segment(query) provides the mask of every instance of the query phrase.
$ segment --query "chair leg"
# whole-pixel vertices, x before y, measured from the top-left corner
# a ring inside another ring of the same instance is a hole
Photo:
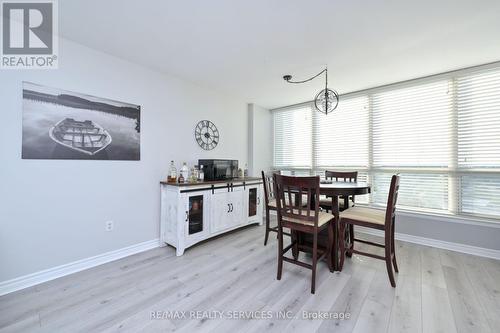
[[[314,294],[315,292],[316,271],[317,261],[317,239],[318,235],[316,231],[313,236],[313,248],[312,267],[312,274],[311,289],[311,293]]]
[[[345,250],[346,252],[345,243],[345,223],[341,222],[340,221],[339,229],[339,233],[341,236],[339,239],[340,258],[339,263],[339,271],[342,271],[343,266],[345,258]]]
[[[392,287],[396,287],[392,263],[391,253],[392,255],[391,240],[391,236],[389,235],[385,235],[385,258],[387,270],[389,277],[390,282]]]
[[[299,254],[298,242],[298,238],[297,231],[293,230],[290,230],[291,238],[292,243],[296,242],[292,248],[292,253],[294,260],[298,260]]]
[[[394,223],[392,227],[391,238],[391,244],[392,256],[392,260],[395,272],[397,273],[399,272],[397,263],[396,259],[395,248],[394,229]]]
[[[353,224],[349,224],[349,247],[351,250],[354,249],[354,226]],[[348,252],[347,254],[346,252],[346,256],[350,258],[351,256],[352,258],[352,252]]]
[[[330,272],[334,272],[333,261],[332,256],[333,244],[334,240],[333,227],[333,221],[331,221],[328,226],[328,236],[327,259],[328,267],[330,271]]]
[[[278,263],[277,280],[280,280],[282,275],[283,259],[283,228],[280,226],[278,226]]]
[[[267,244],[268,239],[269,235],[270,225],[270,210],[268,209],[266,209],[266,226],[265,235],[264,246],[268,245]]]

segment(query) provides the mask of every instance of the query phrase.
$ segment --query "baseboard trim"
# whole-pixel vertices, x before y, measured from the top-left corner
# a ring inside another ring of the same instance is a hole
[[[135,254],[159,247],[160,243],[159,238],[136,244],[120,249],[101,254],[93,257],[87,258],[59,266],[37,272],[9,280],[0,282],[0,296],[46,282],[61,277],[94,267],[123,258]]]
[[[395,233],[395,239],[397,240],[433,247],[468,254],[500,260],[500,250],[489,249],[463,244],[451,242],[417,236],[407,234],[399,233]],[[355,226],[355,230],[366,234],[383,237],[384,233],[383,231],[359,226]]]

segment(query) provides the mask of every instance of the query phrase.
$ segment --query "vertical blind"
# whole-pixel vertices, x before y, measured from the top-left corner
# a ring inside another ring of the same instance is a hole
[[[338,108],[333,113],[326,116],[314,110],[310,102],[299,106],[274,110],[274,167],[278,169],[300,170],[300,174],[324,174],[325,169],[342,170],[359,170],[360,180],[370,182],[373,194],[355,201],[385,206],[391,174],[399,172],[401,176],[399,205],[410,210],[429,210],[458,215],[465,214],[500,219],[500,66],[489,65],[478,68],[465,70],[368,90],[341,97]]]

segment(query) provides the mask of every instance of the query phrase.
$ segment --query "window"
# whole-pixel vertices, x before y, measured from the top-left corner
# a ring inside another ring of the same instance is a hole
[[[492,216],[500,217],[500,74],[500,70],[488,70],[456,78],[457,92],[458,128],[458,169],[460,176],[459,183],[460,211],[465,214]]]
[[[326,169],[334,167],[338,167],[362,169],[367,169],[369,157],[368,154],[368,100],[365,95],[360,97],[348,98],[339,101],[339,105],[336,112],[327,115],[317,112],[313,112],[314,124],[314,165],[316,169]]]
[[[401,177],[400,182],[400,188],[398,200],[398,206],[406,209],[421,210],[425,209],[435,211],[446,212],[448,209],[448,176],[445,174],[432,174],[404,172],[399,172]],[[382,173],[380,172],[373,172],[371,177],[372,191],[372,196],[371,200],[373,204],[385,206],[387,202],[389,188],[392,174],[399,171]]]
[[[312,113],[310,107],[298,107],[274,112],[274,166],[277,168],[306,168],[310,169],[312,166],[312,158],[311,154],[312,148]]]
[[[464,169],[475,168],[485,169],[492,168],[500,169],[500,70],[496,70],[457,78],[458,135],[458,159],[459,167]]]
[[[448,168],[450,152],[450,131],[449,127],[452,103],[447,80],[433,83],[421,85],[374,94],[372,98],[373,126],[373,166],[378,167],[389,167],[430,168],[434,167],[443,168]]]
[[[496,175],[474,175],[465,175],[461,177],[461,212],[465,214],[478,215],[482,215],[492,217],[500,217],[500,176]]]
[[[291,170],[301,169],[296,174],[314,174],[323,175],[326,169],[359,170],[359,180],[371,182],[372,194],[358,201],[374,205],[385,205],[391,175],[398,172],[402,177],[398,204],[404,209],[432,211],[450,214],[481,216],[500,219],[500,66],[496,64],[478,67],[368,90],[354,94],[341,96],[337,110],[327,116],[315,111],[311,102],[296,107],[274,110],[274,126],[275,168]]]
[[[313,120],[314,131],[313,140],[314,148],[313,152],[314,168],[315,174],[324,177],[324,170],[358,170],[358,181],[367,181],[367,172],[369,164],[369,135],[368,98],[364,95],[340,99],[338,107],[334,113],[326,115],[313,110]],[[358,203],[368,203],[368,196],[360,196],[357,200]],[[345,117],[346,113],[350,116]]]
[[[373,163],[372,167],[373,183],[377,185],[374,191],[372,203],[385,205],[387,201],[387,190],[389,186],[391,174],[401,172],[401,190],[398,202],[400,206],[448,211],[448,170],[452,148],[450,144],[450,122],[452,111],[451,88],[447,80],[440,81],[384,91],[372,95],[372,121]]]

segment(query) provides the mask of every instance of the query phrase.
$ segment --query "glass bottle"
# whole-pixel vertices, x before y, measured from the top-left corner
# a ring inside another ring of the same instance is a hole
[[[167,178],[167,182],[170,183],[176,183],[177,179],[177,170],[174,164],[174,162],[172,159],[170,166],[169,172]]]
[[[244,173],[244,177],[248,177],[248,168],[246,163],[245,162]]]
[[[184,162],[182,167],[180,173],[183,179],[183,182],[187,182],[189,178],[189,170],[187,165],[186,162]]]
[[[198,180],[201,182],[205,181],[204,180],[204,176],[203,165],[200,165],[200,167],[198,175]]]
[[[193,169],[193,173],[192,176],[193,182],[197,182],[199,178],[199,170],[197,165],[195,165]]]
[[[182,173],[181,172],[178,178],[178,183],[184,183],[185,181],[185,180]]]
[[[191,183],[193,183],[197,181],[197,179],[195,177],[195,173],[196,173],[194,168],[193,166],[190,170],[189,181]]]

